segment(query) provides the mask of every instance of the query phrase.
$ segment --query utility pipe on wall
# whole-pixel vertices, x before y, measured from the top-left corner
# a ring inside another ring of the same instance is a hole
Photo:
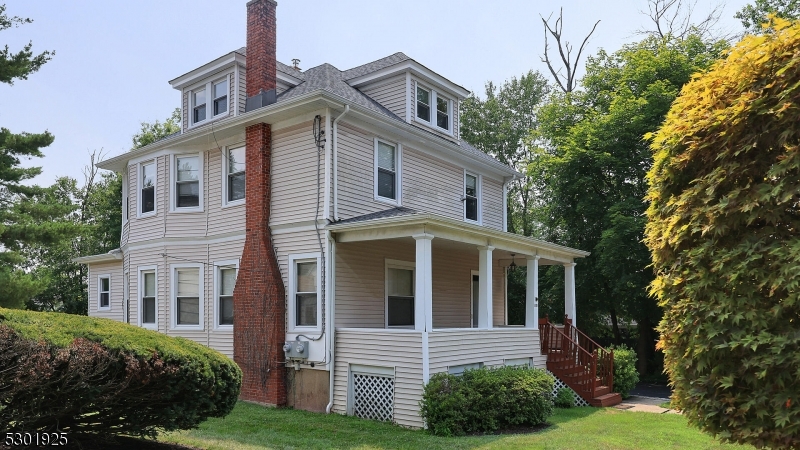
[[[328,294],[327,313],[328,317],[327,324],[328,351],[329,371],[329,402],[325,410],[327,414],[331,414],[334,398],[334,365],[335,351],[334,347],[335,343],[335,325],[334,321],[335,317],[335,262],[336,242],[330,231],[327,231],[327,238],[329,253],[329,282],[330,290]]]
[[[349,113],[350,109],[349,105],[345,105],[345,109],[333,122],[333,217],[334,221],[340,220],[338,213],[338,123],[345,115]]]

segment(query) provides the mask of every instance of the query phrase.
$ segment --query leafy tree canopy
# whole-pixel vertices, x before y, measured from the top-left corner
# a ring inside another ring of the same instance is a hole
[[[660,318],[660,311],[647,293],[647,287],[652,279],[647,248],[642,244],[645,222],[646,171],[651,167],[652,155],[643,135],[657,129],[684,84],[688,82],[693,74],[706,68],[719,56],[724,44],[706,42],[696,36],[680,39],[651,36],[611,54],[602,51],[589,59],[580,90],[569,93],[557,92],[539,114],[540,130],[531,137],[542,145],[529,169],[543,203],[539,217],[544,224],[546,239],[593,252],[590,257],[578,261],[576,269],[578,324],[589,330],[610,316],[617,342],[621,339],[617,321],[620,317],[639,322],[639,355],[640,372],[644,372],[653,341],[652,329]],[[548,292],[548,285],[562,290],[563,270],[552,273],[549,268],[543,282],[543,299],[560,297]],[[560,278],[557,282],[548,283],[548,276]]]
[[[133,149],[140,148],[150,144],[170,135],[181,131],[181,122],[182,118],[180,108],[176,108],[168,119],[162,123],[157,120],[154,123],[142,122],[140,131],[132,137]]]
[[[772,27],[764,28],[763,24],[770,21],[769,17],[771,14],[783,19],[794,20],[800,18],[800,0],[755,0],[754,4],[748,4],[736,13],[734,17],[740,20],[748,33],[759,34]]]
[[[652,141],[655,159],[649,178],[646,240],[657,275],[650,289],[666,312],[659,327],[666,367],[674,387],[673,399],[691,423],[726,440],[775,448],[795,448],[800,440],[800,339],[800,274],[800,126],[797,119],[800,110],[800,27],[777,17],[773,33],[745,37],[726,58],[685,87]]]

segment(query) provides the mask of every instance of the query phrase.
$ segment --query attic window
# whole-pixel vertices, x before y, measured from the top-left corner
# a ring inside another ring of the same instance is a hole
[[[193,92],[193,123],[197,123],[206,120],[206,93],[205,89]]]
[[[214,117],[227,112],[228,102],[228,84],[227,80],[223,80],[213,85],[214,102],[213,100]]]
[[[452,124],[452,115],[453,103],[451,100],[434,89],[431,89],[417,85],[416,90],[416,112],[415,119],[416,121],[432,127],[448,134],[451,134]],[[432,111],[432,106],[435,106],[435,111]]]

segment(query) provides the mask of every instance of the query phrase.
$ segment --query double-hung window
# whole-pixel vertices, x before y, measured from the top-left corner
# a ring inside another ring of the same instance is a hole
[[[199,267],[181,267],[175,269],[174,277],[175,287],[175,297],[173,314],[176,326],[201,326],[200,272]]]
[[[206,89],[201,89],[199,90],[193,91],[192,95],[193,101],[193,123],[198,123],[204,121],[206,118]]]
[[[191,125],[193,126],[204,122],[209,119],[225,116],[229,114],[230,84],[229,79],[230,73],[223,78],[211,81],[200,84],[189,92],[189,96],[191,112]]]
[[[464,211],[465,219],[470,221],[479,222],[479,193],[480,191],[479,178],[475,175],[469,173],[465,173]]]
[[[110,275],[102,275],[98,277],[98,309],[110,309]]]
[[[217,317],[217,326],[233,325],[233,293],[236,281],[237,273],[236,267],[220,267],[218,270],[218,294]]]
[[[317,260],[306,261],[295,261],[295,327],[315,327],[318,325],[317,318],[318,293],[317,272]]]
[[[227,112],[228,108],[228,83],[227,79],[214,83],[213,84],[213,93],[214,97],[213,102],[213,112],[214,116],[216,116]]]
[[[156,284],[156,274],[155,270],[140,271],[140,316],[141,324],[146,327],[155,327],[157,319],[157,307]]]
[[[155,195],[156,173],[156,165],[155,161],[151,161],[140,166],[141,167],[140,180],[141,180],[140,193],[141,198],[140,200],[141,214],[147,214],[155,211]]]
[[[200,185],[201,161],[199,156],[175,156],[176,165],[175,208],[198,207],[200,202]]]
[[[226,201],[229,203],[243,200],[245,196],[245,147],[228,149],[226,184],[227,196]]]
[[[399,174],[400,162],[398,146],[376,139],[375,144],[375,195],[377,199],[384,200],[399,204],[400,178]]]
[[[415,324],[414,285],[414,271],[413,267],[407,264],[401,265],[387,265],[386,272],[387,281],[386,282],[386,323],[388,327],[413,327]]]
[[[422,122],[449,134],[452,132],[452,113],[453,103],[450,99],[433,89],[430,89],[417,85],[416,90],[416,118],[417,122]],[[435,106],[434,114],[432,114],[432,107]]]

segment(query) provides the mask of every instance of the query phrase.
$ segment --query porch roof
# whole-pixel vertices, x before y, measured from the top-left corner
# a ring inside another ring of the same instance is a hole
[[[436,214],[420,213],[408,208],[394,208],[387,210],[348,219],[330,224],[326,228],[330,230],[335,240],[340,243],[400,238],[423,234],[477,246],[490,246],[500,250],[505,250],[523,256],[537,256],[561,263],[572,263],[574,258],[587,257],[591,253],[541,240],[448,218]]]

